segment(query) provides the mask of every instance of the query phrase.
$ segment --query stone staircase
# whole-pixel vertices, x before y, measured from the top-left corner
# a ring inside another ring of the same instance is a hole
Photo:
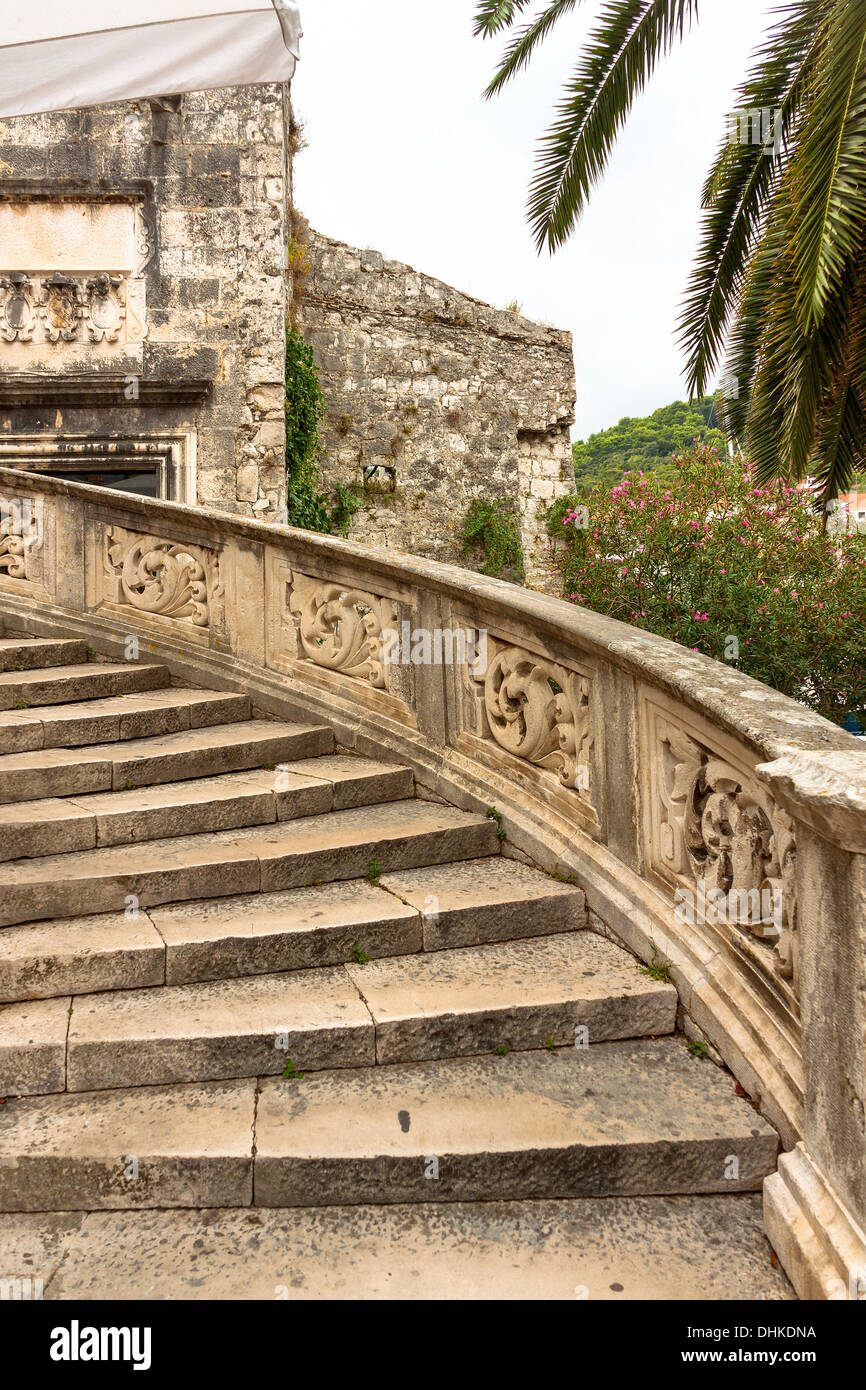
[[[760,1230],[760,1184],[775,1167],[779,1139],[722,1069],[690,1053],[676,1027],[677,993],[610,941],[588,930],[582,891],[503,854],[496,819],[418,798],[410,770],[340,752],[328,727],[257,717],[246,696],[176,685],[160,664],[107,662],[79,641],[10,635],[0,643],[0,1096],[0,1247],[46,1275],[47,1297],[262,1297],[347,1295],[411,1297],[596,1297],[790,1297]],[[237,1258],[254,1231],[257,1258]]]

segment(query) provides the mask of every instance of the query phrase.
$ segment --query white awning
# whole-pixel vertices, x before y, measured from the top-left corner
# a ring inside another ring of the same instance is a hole
[[[294,73],[301,33],[298,7],[290,0],[142,0],[134,6],[119,0],[0,0],[0,118],[230,86],[289,81]]]

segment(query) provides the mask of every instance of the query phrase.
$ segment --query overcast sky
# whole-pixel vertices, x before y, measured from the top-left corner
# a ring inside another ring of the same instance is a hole
[[[777,0],[702,0],[700,24],[659,68],[618,143],[608,171],[572,241],[554,257],[537,257],[525,219],[525,201],[536,139],[548,122],[556,93],[600,4],[589,0],[559,25],[532,65],[504,94],[487,103],[481,96],[500,48],[499,41],[472,38],[473,0],[301,0],[304,35],[292,97],[310,143],[296,163],[296,201],[316,229],[357,246],[372,247],[500,307],[516,299],[527,315],[569,329],[573,334],[578,397],[575,437],[605,428],[626,415],[643,415],[686,394],[682,356],[675,343],[675,322],[697,244],[700,187],[721,137],[735,87]]]

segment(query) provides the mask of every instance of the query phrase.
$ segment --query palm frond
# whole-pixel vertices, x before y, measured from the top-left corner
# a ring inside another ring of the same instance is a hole
[[[531,0],[478,0],[472,31],[475,36],[491,37],[505,28],[509,27],[520,12],[527,7]]]
[[[686,25],[697,13],[697,0],[609,0],[556,110],[556,118],[541,142],[535,175],[530,188],[529,217],[539,251],[546,245],[552,251],[566,241],[583,211],[590,192],[606,166],[611,149],[637,95],[642,91],[658,60],[683,33]]]
[[[822,51],[804,124],[792,162],[796,175],[797,208],[793,249],[799,285],[798,308],[805,329],[818,323],[827,303],[844,274],[845,263],[856,251],[866,225],[866,0],[834,0],[822,23]]]
[[[583,0],[554,0],[535,20],[522,28],[508,46],[499,69],[485,91],[485,96],[489,98],[497,94],[513,76],[526,66],[536,48],[548,35],[562,16],[575,8]]]
[[[776,187],[799,116],[805,85],[817,59],[821,6],[827,0],[798,0],[788,9],[786,22],[773,31],[759,54],[759,64],[739,90],[735,112],[747,125],[752,117],[760,133],[770,138],[773,144],[725,139],[703,189],[704,221],[702,239],[679,321],[680,339],[687,353],[688,386],[691,394],[705,395],[711,374],[718,361],[749,258],[761,235],[764,213]]]

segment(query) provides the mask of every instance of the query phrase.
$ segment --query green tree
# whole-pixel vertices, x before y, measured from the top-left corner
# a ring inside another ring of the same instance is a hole
[[[726,374],[737,386],[726,394],[726,425],[731,434],[748,445],[759,483],[781,474],[798,479],[810,474],[822,478],[824,502],[846,488],[866,459],[866,335],[866,0],[787,0],[737,92],[736,113],[704,185],[702,239],[680,321],[691,391],[705,394],[727,348]],[[697,0],[606,0],[541,143],[529,197],[529,219],[539,248],[558,249],[570,235],[605,167],[620,129],[657,64],[697,16]],[[503,59],[486,95],[494,95],[525,66],[537,48],[580,0],[549,0],[520,28],[515,22],[531,0],[476,0],[475,32],[486,37],[511,29]]]
[[[573,444],[576,486],[582,491],[600,484],[611,487],[628,471],[654,472],[670,481],[678,476],[673,461],[675,455],[697,440],[721,450],[726,449],[726,438],[720,429],[713,397],[688,402],[675,402],[641,418],[625,417],[614,426]]]

